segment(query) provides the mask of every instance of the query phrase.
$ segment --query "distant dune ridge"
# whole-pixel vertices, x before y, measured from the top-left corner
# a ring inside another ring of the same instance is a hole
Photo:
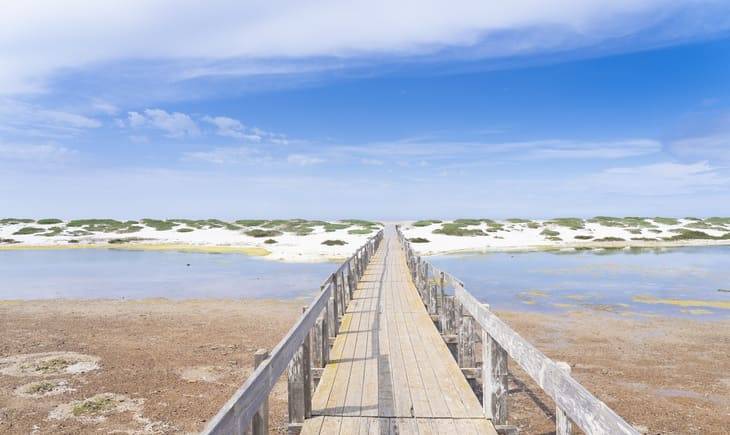
[[[26,218],[0,218],[0,249],[89,248],[180,250],[219,253],[232,252],[261,256],[266,259],[301,262],[324,261],[344,258],[385,225],[381,222],[353,219],[331,221],[296,219],[281,220],[249,219],[226,221],[215,219],[196,220],[184,219],[156,219],[146,218],[138,220],[92,219],[64,220],[53,218],[34,219]],[[730,245],[730,217],[697,218],[641,217],[617,217],[599,216],[592,218],[558,218],[543,220],[516,218],[497,220],[483,218],[446,220],[434,219],[398,222],[417,250],[423,255],[485,251],[560,249],[608,249],[714,245]]]

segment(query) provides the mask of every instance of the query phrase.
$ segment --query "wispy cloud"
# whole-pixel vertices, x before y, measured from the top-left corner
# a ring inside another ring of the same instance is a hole
[[[292,154],[287,157],[287,162],[291,164],[302,166],[307,166],[319,164],[324,162],[325,160],[319,157],[315,156],[299,154]]]
[[[0,142],[0,160],[17,161],[58,161],[69,157],[75,154],[75,151],[54,143],[42,144],[29,144],[7,143]]]
[[[102,127],[102,122],[95,118],[67,110],[43,107],[13,99],[0,99],[0,130],[25,136],[46,137],[52,138],[77,134],[86,130]]]
[[[730,177],[724,174],[717,168],[712,166],[706,161],[685,164],[670,162],[665,162],[639,166],[610,168],[588,178],[582,187],[594,189],[599,192],[617,193],[631,195],[660,196],[667,195],[690,194],[705,191],[714,191],[727,190],[730,185]]]
[[[21,3],[5,8],[0,16],[0,66],[0,94],[45,90],[52,74],[131,58],[176,62],[180,71],[191,71],[190,64],[198,64],[192,74],[198,76],[219,74],[221,70],[238,74],[259,74],[282,69],[274,60],[287,59],[320,61],[329,58],[339,59],[341,64],[360,59],[409,59],[445,55],[478,58],[549,52],[610,44],[617,45],[622,52],[659,44],[703,37],[727,30],[728,3],[709,0],[678,0],[672,3],[656,0],[607,1],[560,0],[547,3],[531,0],[517,0],[508,4],[475,0],[462,0],[446,3],[434,0],[415,2],[314,0],[303,7],[299,2],[288,0],[252,4],[226,0],[213,0],[205,4],[203,14],[200,4],[175,2],[171,0],[133,1],[102,5],[91,0],[68,2],[41,0]],[[231,60],[243,61],[233,68],[219,63]],[[296,67],[305,69],[309,63],[301,62]],[[628,40],[630,35],[639,35],[636,40]],[[698,26],[698,14],[704,18]],[[256,68],[245,66],[252,61]]]
[[[694,158],[704,158],[726,162],[730,162],[730,131],[701,136],[685,138],[672,142],[671,147],[672,152],[681,157]]]
[[[244,140],[258,143],[264,141],[275,144],[287,144],[288,141],[285,135],[265,131],[255,127],[248,127],[238,120],[229,117],[221,116],[204,116],[202,120],[216,127],[216,134],[220,136]]]
[[[170,113],[161,109],[146,109],[141,113],[133,111],[128,112],[128,123],[131,128],[151,128],[164,131],[168,137],[178,138],[196,136],[200,134],[200,130],[197,124],[189,115],[178,112],[174,112]]]
[[[267,154],[255,149],[247,147],[218,147],[211,150],[204,151],[188,152],[183,154],[183,159],[190,161],[198,161],[220,165],[225,164],[254,164],[271,161],[271,159]]]

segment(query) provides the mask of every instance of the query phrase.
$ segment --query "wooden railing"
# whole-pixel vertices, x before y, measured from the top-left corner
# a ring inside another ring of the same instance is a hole
[[[463,283],[449,274],[438,269],[414,253],[409,242],[398,227],[398,237],[405,251],[409,268],[417,288],[425,305],[466,377],[477,392],[481,392],[484,412],[491,419],[500,432],[509,433],[507,400],[508,390],[508,359],[515,361],[556,404],[556,435],[572,434],[572,423],[588,434],[640,434],[637,430],[571,377],[569,365],[553,361],[529,343],[494,314],[487,304],[483,304],[466,290]],[[482,366],[477,368],[476,345],[479,340],[482,344]],[[453,291],[452,295],[447,294],[447,289]]]
[[[340,320],[370,259],[377,249],[383,237],[382,229],[361,247],[322,283],[321,290],[308,307],[303,308],[303,314],[270,354],[265,350],[258,350],[254,355],[255,371],[233,395],[203,430],[203,434],[251,434],[259,435],[268,433],[268,396],[282,373],[288,369],[289,433],[298,433],[305,418],[310,418],[312,390],[317,383],[322,370],[329,360],[330,343],[338,333]]]

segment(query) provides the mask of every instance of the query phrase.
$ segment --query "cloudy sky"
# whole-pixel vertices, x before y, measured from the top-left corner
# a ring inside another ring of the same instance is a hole
[[[0,215],[54,217],[310,217],[314,218],[527,217],[614,215],[730,215],[730,4],[725,0],[620,0],[406,1],[254,0],[240,1],[130,0],[123,2],[29,0],[5,3],[0,18]]]

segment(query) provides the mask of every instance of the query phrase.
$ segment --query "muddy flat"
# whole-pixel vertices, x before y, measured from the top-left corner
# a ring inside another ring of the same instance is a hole
[[[258,348],[272,348],[298,316],[303,301],[243,300],[150,300],[132,301],[88,300],[0,301],[0,433],[182,433],[199,431],[250,373],[252,354]],[[722,433],[730,422],[730,358],[726,357],[730,342],[730,322],[639,316],[622,317],[611,313],[581,311],[562,315],[509,312],[499,313],[508,323],[550,357],[570,363],[574,377],[631,423],[644,427],[648,433]],[[554,430],[554,404],[512,363],[510,421],[527,434],[549,433]],[[286,419],[286,386],[280,381],[271,398],[271,426],[274,431],[283,431]]]

